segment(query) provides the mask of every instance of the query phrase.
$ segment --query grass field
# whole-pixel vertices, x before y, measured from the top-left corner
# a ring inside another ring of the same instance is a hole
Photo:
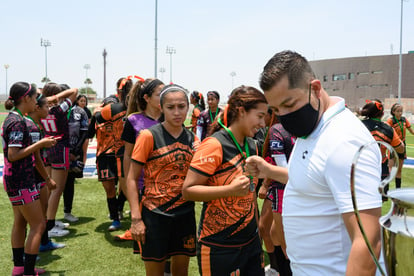
[[[75,186],[75,195],[73,213],[80,217],[80,221],[69,226],[70,233],[68,236],[54,239],[55,241],[66,244],[66,248],[61,249],[50,252],[40,253],[41,258],[37,265],[47,270],[49,275],[145,275],[144,265],[139,256],[132,254],[132,242],[113,242],[113,236],[122,233],[122,231],[108,232],[107,229],[110,224],[106,204],[105,193],[100,183],[95,179],[80,179]],[[10,244],[10,235],[13,219],[12,212],[9,201],[5,192],[0,192],[0,216],[4,225],[0,230],[0,275],[8,275],[13,265]],[[409,186],[414,187],[414,169],[403,169],[403,186]],[[196,259],[191,257],[189,276],[198,275]],[[383,213],[389,212],[390,204],[388,200],[383,207]],[[128,217],[122,221],[125,230],[129,226],[130,221]],[[57,218],[63,218],[62,206],[60,206]],[[196,214],[200,213],[201,203],[196,203]]]

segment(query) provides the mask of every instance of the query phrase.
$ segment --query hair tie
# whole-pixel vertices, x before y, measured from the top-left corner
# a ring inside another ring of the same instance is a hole
[[[223,122],[226,127],[227,125],[227,115],[229,106],[227,103],[226,106],[225,105],[223,116],[224,114],[223,118]]]

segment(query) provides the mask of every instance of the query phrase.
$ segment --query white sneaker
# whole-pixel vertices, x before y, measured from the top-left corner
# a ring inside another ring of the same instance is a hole
[[[276,270],[270,267],[270,265],[269,265],[265,267],[265,276],[278,276],[279,274]]]
[[[48,236],[51,237],[62,237],[68,235],[70,233],[69,230],[62,229],[60,228],[55,225],[56,226],[52,228],[52,229],[48,231]]]
[[[55,220],[55,227],[62,229],[68,228],[70,225],[69,223],[63,223],[63,222],[59,220]]]
[[[75,216],[70,213],[64,213],[64,219],[70,222],[75,222],[79,221],[79,218]]]

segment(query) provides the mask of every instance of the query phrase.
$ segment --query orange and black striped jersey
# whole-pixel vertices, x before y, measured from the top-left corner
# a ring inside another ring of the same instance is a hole
[[[104,154],[114,154],[117,156],[122,156],[125,142],[121,138],[123,130],[124,124],[124,118],[126,114],[126,111],[121,103],[115,103],[113,104],[107,105],[99,112],[95,115],[96,119],[95,130],[96,128],[97,144],[97,156]]]
[[[405,141],[406,133],[406,128],[410,128],[411,126],[410,122],[404,117],[401,117],[400,120],[397,120],[397,118],[393,116],[387,120],[387,124],[394,128],[396,132],[400,138],[403,142]]]
[[[377,120],[371,119],[364,119],[366,120],[361,120],[371,133],[376,141],[382,141],[387,143],[394,147],[395,147],[399,146],[402,142],[394,128],[383,122]],[[386,162],[388,158],[387,155],[386,151],[386,147],[381,145],[382,163]]]
[[[241,197],[237,196],[226,197],[204,202],[199,227],[199,241],[206,244],[228,247],[246,244],[256,237],[257,233],[257,225],[255,216],[256,206],[254,192],[250,192],[245,196]],[[211,186],[223,186],[228,185],[237,177],[243,174],[243,168],[245,161],[229,134],[224,130],[220,130],[204,140],[195,153],[190,165],[190,169],[199,174],[209,177],[206,185]],[[257,155],[257,147],[253,139],[247,138],[250,155]],[[254,186],[257,185],[258,179],[253,177]]]
[[[194,153],[194,142],[199,140],[192,132],[184,128],[179,137],[175,138],[169,134],[162,124],[158,124],[147,129],[142,130],[137,138],[132,154],[131,159],[139,164],[143,165],[144,171],[144,191],[142,199],[142,203],[147,209],[160,214],[169,215],[174,214],[174,215],[186,213],[194,208],[194,202],[184,200],[182,196],[182,187],[192,158]]]

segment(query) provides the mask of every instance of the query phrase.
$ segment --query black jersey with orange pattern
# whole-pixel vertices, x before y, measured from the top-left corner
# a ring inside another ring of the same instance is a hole
[[[394,115],[393,117],[387,119],[387,124],[394,128],[396,132],[399,136],[402,141],[405,142],[406,134],[406,129],[411,127],[411,125],[409,121],[404,117],[403,116],[398,120]]]
[[[196,135],[192,132],[184,128],[179,137],[175,138],[166,130],[162,124],[158,124],[141,131],[136,141],[131,158],[135,162],[143,166],[144,170],[144,190],[142,200],[142,204],[148,209],[153,212],[164,215],[178,215],[186,213],[190,211],[194,208],[194,202],[190,201],[184,200],[182,196],[182,187],[192,158],[194,153],[194,142],[199,141]]]
[[[45,119],[41,119],[42,126],[45,132],[45,137],[51,136],[60,138],[58,141],[59,144],[63,144],[65,147],[69,147],[69,133],[68,116],[68,112],[72,106],[72,102],[69,98],[65,98],[59,105],[54,106],[49,109],[49,114]]]
[[[244,196],[234,196],[219,198],[204,203],[201,215],[199,227],[199,241],[206,244],[225,247],[232,247],[246,244],[253,240],[257,235],[257,225],[255,216],[256,210],[256,198],[254,192],[250,192]],[[202,175],[209,177],[206,185],[211,186],[223,186],[228,185],[237,177],[243,174],[245,162],[244,158],[234,143],[230,135],[224,130],[220,130],[204,140],[195,153],[190,165],[190,170]],[[255,141],[251,138],[247,138],[246,141],[248,143],[249,155],[257,155],[257,147]],[[251,179],[256,187],[258,182],[257,178]]]
[[[397,133],[394,128],[383,122],[372,119],[364,119],[366,120],[361,120],[371,133],[376,141],[382,141],[387,143],[394,147],[396,147],[402,143],[401,139]],[[385,146],[381,145],[382,163],[385,163],[388,159],[387,150]]]
[[[114,154],[118,157],[123,156],[124,148],[124,142],[121,137],[123,130],[126,111],[121,103],[116,103],[109,105],[105,106],[101,111],[95,114],[96,121],[95,125],[97,140],[97,156],[104,154],[108,154],[112,155]]]

